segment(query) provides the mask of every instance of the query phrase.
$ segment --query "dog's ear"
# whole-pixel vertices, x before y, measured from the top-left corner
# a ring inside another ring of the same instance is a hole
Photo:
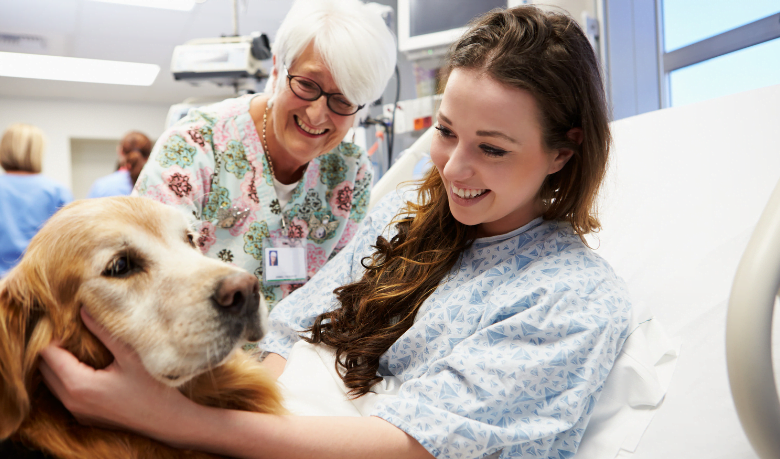
[[[36,366],[40,350],[50,343],[52,334],[51,325],[41,304],[49,298],[41,298],[35,295],[36,287],[47,296],[48,292],[40,287],[40,283],[28,277],[17,267],[9,273],[8,277],[0,281],[0,440],[7,438],[17,430],[29,413],[33,371]]]

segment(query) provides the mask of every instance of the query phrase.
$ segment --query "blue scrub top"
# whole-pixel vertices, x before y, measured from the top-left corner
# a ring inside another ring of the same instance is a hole
[[[93,198],[119,196],[129,196],[133,188],[133,183],[128,170],[117,170],[116,172],[98,179],[94,182],[88,194],[87,198]]]
[[[0,277],[4,277],[18,262],[30,241],[44,223],[61,207],[73,201],[72,194],[67,188],[40,174],[25,175],[9,174],[0,174]]]

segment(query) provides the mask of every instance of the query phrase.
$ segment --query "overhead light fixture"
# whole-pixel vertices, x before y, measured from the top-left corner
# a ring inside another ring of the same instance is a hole
[[[0,76],[11,77],[69,81],[126,85],[149,86],[154,82],[160,70],[160,66],[152,64],[78,58],[45,55],[31,54],[0,52]]]
[[[91,0],[94,1],[99,1],[107,3],[111,3],[145,7],[166,9],[182,11],[188,11],[192,10],[197,0]]]

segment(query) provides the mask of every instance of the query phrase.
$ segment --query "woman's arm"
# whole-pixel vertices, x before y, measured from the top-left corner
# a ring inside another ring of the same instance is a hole
[[[285,368],[287,360],[283,357],[278,354],[274,353],[270,353],[262,360],[262,365],[275,381],[280,377]]]
[[[366,458],[432,458],[431,454],[414,439],[388,422],[376,417],[313,417],[279,416],[238,411],[231,411],[205,407],[192,403],[192,410],[177,421],[176,429],[160,440],[177,446],[212,452],[232,457],[251,458]]]
[[[124,344],[114,339],[82,310],[83,323],[114,353],[115,361],[104,370],[96,370],[81,363],[71,354],[55,345],[51,345],[42,352],[41,371],[48,386],[81,423],[131,430],[176,447],[201,450],[235,457],[258,458],[268,457],[303,458],[348,458],[383,457],[426,458],[431,456],[418,442],[396,427],[378,418],[301,417],[272,415],[206,407],[194,403],[179,392],[153,379],[146,371],[136,354]],[[286,360],[275,354],[270,354],[270,371],[277,371]]]

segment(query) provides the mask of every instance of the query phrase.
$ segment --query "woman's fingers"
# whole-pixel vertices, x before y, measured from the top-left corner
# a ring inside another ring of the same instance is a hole
[[[80,423],[105,427],[119,427],[157,438],[166,438],[162,433],[174,428],[178,413],[191,409],[192,402],[175,389],[160,383],[148,373],[134,350],[120,340],[113,337],[82,308],[81,315],[85,325],[114,355],[115,361],[106,368],[97,370],[81,362],[73,355],[53,342],[41,352],[40,370],[46,384]]]
[[[82,424],[96,424],[95,420],[80,413],[85,410],[80,400],[84,398],[80,393],[80,384],[89,378],[95,376],[96,370],[82,363],[73,355],[60,347],[58,342],[53,342],[41,351],[42,360],[40,361],[39,368],[47,387]]]
[[[104,369],[96,370],[81,362],[74,355],[53,343],[42,351],[41,372],[48,387],[81,423],[106,427],[120,427],[153,436],[171,426],[170,415],[191,404],[178,390],[166,386],[155,379],[147,372],[136,352],[129,346],[113,336],[90,316],[86,309],[82,307],[81,316],[85,325],[114,355],[114,362]]]
[[[122,345],[123,343],[119,342],[101,325],[94,320],[84,306],[80,310],[80,315],[85,326],[113,353],[114,349],[117,345]]]
[[[46,385],[55,395],[58,399],[62,400],[63,396],[67,395],[64,385],[58,374],[51,369],[50,365],[55,365],[59,367],[61,358],[60,353],[64,353],[71,357],[76,358],[59,347],[59,343],[52,343],[41,351],[41,355],[42,359],[39,365],[40,370]]]
[[[85,325],[109,350],[113,355],[115,359],[115,364],[120,364],[132,361],[137,361],[138,357],[134,351],[122,341],[114,337],[101,325],[96,322],[83,306],[80,311],[82,320]]]
[[[59,346],[59,342],[53,342],[42,350],[40,354],[42,358],[40,365],[46,384],[57,385],[57,390],[61,390],[65,387],[69,387],[87,377],[93,376],[95,372],[94,369],[82,363],[73,355]],[[52,388],[52,389],[59,397],[59,393]]]

